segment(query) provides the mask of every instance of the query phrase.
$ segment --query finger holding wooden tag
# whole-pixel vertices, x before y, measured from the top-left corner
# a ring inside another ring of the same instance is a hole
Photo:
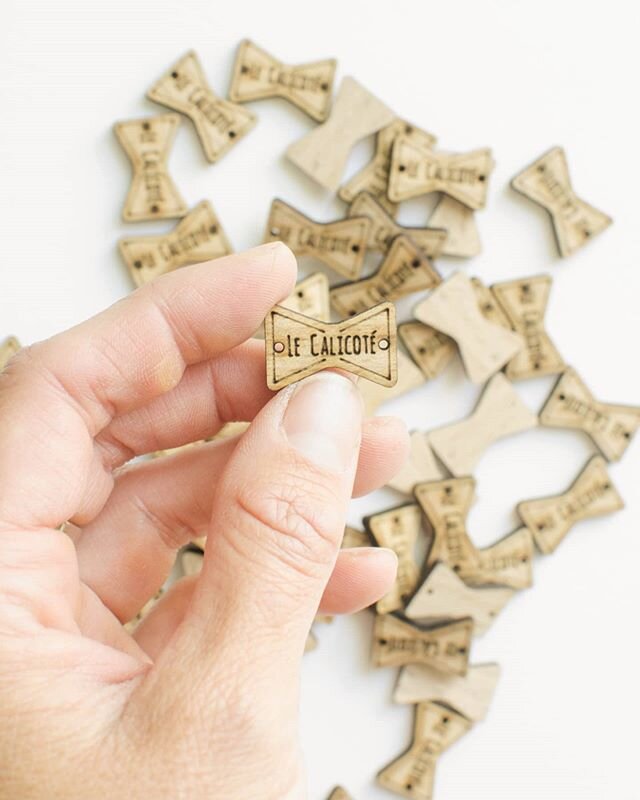
[[[12,357],[21,349],[21,345],[16,337],[10,336],[0,343],[0,371],[2,371]]]
[[[444,477],[444,470],[438,465],[427,439],[427,434],[421,431],[413,431],[410,436],[410,455],[402,468],[388,483],[389,487],[406,494],[412,495],[414,487],[419,483],[429,481],[438,480]]]
[[[428,220],[430,228],[444,229],[448,233],[441,252],[442,255],[463,258],[469,258],[479,255],[482,249],[474,211],[454,198],[443,195]]]
[[[398,348],[397,353],[397,382],[391,387],[371,382],[360,382],[358,386],[364,405],[366,416],[372,416],[381,405],[405,394],[423,385],[425,381],[421,372],[411,359]]]

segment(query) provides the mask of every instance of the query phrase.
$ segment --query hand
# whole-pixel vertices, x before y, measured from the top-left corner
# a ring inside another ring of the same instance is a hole
[[[299,672],[306,637],[315,614],[352,612],[373,602],[385,592],[395,575],[395,555],[382,549],[339,550],[349,498],[384,484],[407,457],[407,437],[402,424],[391,419],[362,420],[362,406],[353,382],[335,373],[318,374],[273,396],[266,388],[263,343],[251,339],[270,307],[290,294],[296,278],[296,263],[285,246],[273,243],[243,254],[179,270],[141,289],[86,323],[17,354],[0,378],[0,800],[178,800],[280,800],[307,796],[297,730]],[[209,535],[202,574],[176,582],[132,636],[122,627],[164,583],[180,546],[200,535]],[[203,444],[162,458],[124,465],[136,456],[210,437],[231,420],[252,420],[249,430],[238,439]]]

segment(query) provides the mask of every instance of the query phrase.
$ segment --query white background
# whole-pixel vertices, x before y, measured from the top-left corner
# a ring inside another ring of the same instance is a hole
[[[0,336],[12,333],[28,344],[85,318],[131,290],[129,279],[115,247],[120,235],[171,229],[172,223],[124,225],[119,217],[131,171],[110,130],[113,121],[163,111],[143,97],[146,90],[183,51],[195,47],[215,90],[226,93],[236,44],[247,35],[285,62],[336,56],[340,75],[352,74],[403,116],[437,134],[442,149],[464,150],[491,145],[496,159],[487,210],[478,215],[484,252],[472,262],[439,262],[443,275],[458,267],[489,282],[547,271],[555,277],[547,325],[563,354],[601,399],[640,404],[637,354],[640,282],[639,185],[637,93],[639,9],[637,3],[609,0],[606,4],[541,0],[364,3],[344,0],[247,2],[116,0],[104,3],[39,0],[2,0],[0,11]],[[636,799],[639,703],[637,626],[640,499],[637,495],[640,444],[636,442],[611,474],[628,507],[616,515],[579,525],[554,555],[535,561],[535,588],[518,596],[474,649],[473,662],[498,660],[504,672],[489,716],[440,760],[435,788],[438,800]],[[410,736],[410,711],[389,702],[396,671],[368,668],[371,616],[363,614],[318,628],[319,648],[304,660],[303,726],[312,798],[322,800],[334,783],[343,783],[358,800],[391,797],[373,784],[374,773],[407,746]],[[211,199],[236,250],[260,242],[271,198],[278,195],[322,221],[340,215],[342,208],[282,158],[285,147],[314,126],[301,112],[280,100],[252,104],[260,122],[218,165],[208,165],[189,121],[181,125],[169,167],[189,204]],[[549,430],[528,433],[492,447],[477,469],[478,497],[469,525],[476,543],[486,545],[515,527],[514,504],[521,499],[564,491],[592,450],[582,435]],[[554,143],[565,145],[577,193],[615,218],[615,225],[570,259],[559,260],[546,214],[508,188],[508,180]],[[478,393],[455,364],[437,380],[387,407],[403,415],[411,426],[426,429],[467,415]],[[353,504],[351,522],[401,499],[389,490]],[[524,400],[537,409],[552,381],[518,384]],[[418,201],[402,210],[402,221],[426,221],[431,201]],[[349,173],[368,160],[373,143],[365,141],[354,153]]]

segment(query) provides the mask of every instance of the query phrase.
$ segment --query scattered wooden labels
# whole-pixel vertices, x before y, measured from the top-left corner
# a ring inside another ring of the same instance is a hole
[[[297,283],[294,291],[280,304],[284,307],[321,321],[330,321],[330,313],[329,282],[325,273],[317,272]]]
[[[412,495],[415,485],[422,482],[438,480],[444,477],[442,468],[438,465],[428,441],[427,434],[421,431],[413,431],[410,436],[410,452],[407,460],[399,472],[389,481],[388,486],[404,494]]]
[[[605,460],[600,456],[594,456],[588,462],[569,489],[560,495],[525,501],[518,504],[517,509],[519,516],[530,531],[541,553],[548,554],[554,551],[576,523],[582,520],[612,513],[624,507],[624,502],[613,485],[608,474]]]
[[[528,409],[509,380],[503,373],[499,372],[491,378],[484,388],[472,414],[464,420],[431,431],[428,435],[430,445],[452,475],[460,477],[465,475],[472,474],[484,451],[497,440],[537,427],[538,417]]]
[[[330,116],[327,120],[288,148],[286,153],[288,158],[315,181],[326,188],[335,191],[340,183],[350,151],[359,140],[380,130],[395,119],[395,114],[352,77],[345,77],[336,96]]]
[[[364,216],[347,218],[326,223],[315,222],[281,200],[275,199],[272,203],[267,224],[264,241],[283,241],[297,256],[312,256],[350,280],[357,279],[361,273],[366,253],[367,241],[371,224],[369,218]]]
[[[274,307],[269,313],[265,321],[265,340],[267,371],[267,384],[270,389],[276,390],[324,369],[333,367],[342,369],[385,386],[393,386],[397,380],[397,337],[395,325],[395,309],[392,303],[383,303],[343,322],[325,323],[279,306]]]
[[[212,207],[208,201],[203,201],[184,217],[169,234],[157,236],[143,236],[124,239],[119,242],[119,250],[137,287],[149,282],[158,276],[184,266],[218,258],[232,252],[232,248]]]
[[[16,337],[10,336],[0,343],[0,371],[2,371],[12,357],[21,349],[21,345]]]
[[[640,423],[640,407],[604,403],[597,401],[574,369],[569,367],[561,376],[547,399],[540,415],[540,421],[544,426],[567,428],[581,430],[590,437],[608,461],[617,461],[623,456]]]
[[[442,255],[463,258],[469,258],[479,255],[482,249],[474,211],[453,198],[443,194],[429,219],[429,226],[433,228],[442,228],[448,233],[441,252]]]
[[[547,210],[552,219],[554,231],[560,255],[564,257],[570,255],[608,227],[613,221],[610,217],[578,198],[572,187],[565,152],[561,147],[554,147],[512,179],[511,185],[514,189]]]
[[[128,222],[179,217],[187,213],[188,208],[167,170],[167,161],[180,120],[178,114],[166,114],[153,117],[119,122],[114,125],[115,135],[126,153],[132,165],[133,173],[131,183],[122,212],[123,219]]]
[[[229,91],[229,97],[233,102],[241,103],[275,97],[283,98],[299,108],[315,120],[320,122],[326,119],[331,104],[333,83],[337,63],[335,59],[330,59],[297,65],[287,65],[277,60],[250,40],[245,39],[239,45],[233,70],[231,85]]]
[[[394,702],[401,704],[414,704],[427,701],[438,702],[452,708],[470,720],[477,721],[484,719],[490,705],[500,674],[499,664],[487,663],[469,666],[467,676],[446,675],[423,665],[407,665],[401,669],[393,697]]]
[[[433,796],[434,777],[437,761],[440,755],[470,730],[473,724],[470,720],[453,710],[435,702],[426,702],[416,705],[413,740],[409,750],[378,773],[377,781],[382,787],[411,800],[430,800]]]
[[[167,71],[159,81],[148,91],[147,96],[152,100],[184,114],[192,120],[202,145],[206,158],[212,163],[216,162],[242,138],[255,124],[256,118],[251,112],[242,106],[218,97],[210,88],[198,58],[194,51],[189,51]]]
[[[461,154],[438,153],[417,144],[406,137],[400,135],[393,145],[388,187],[388,197],[393,202],[400,202],[417,196],[434,192],[442,192],[474,210],[483,208],[486,202],[489,176],[494,166],[490,149],[485,148]]]
[[[366,416],[372,416],[382,404],[407,393],[424,384],[424,378],[421,372],[408,356],[398,349],[397,354],[397,381],[394,386],[389,387],[371,382],[359,383],[358,387],[362,397]]]

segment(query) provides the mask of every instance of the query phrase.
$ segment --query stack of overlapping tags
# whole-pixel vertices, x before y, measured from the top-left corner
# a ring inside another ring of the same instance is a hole
[[[499,674],[498,664],[469,664],[472,639],[488,630],[514,594],[532,585],[535,553],[551,554],[579,520],[617,511],[624,504],[609,474],[608,463],[622,458],[640,421],[640,408],[600,402],[562,355],[546,331],[544,318],[553,280],[547,275],[528,276],[490,286],[457,270],[444,281],[433,263],[440,255],[467,258],[479,254],[480,242],[474,212],[484,207],[494,164],[489,148],[454,154],[437,149],[435,136],[402,119],[353,78],[345,77],[334,95],[335,60],[288,66],[247,40],[240,43],[226,100],[213,94],[195,53],[188,53],[169,67],[147,96],[172,112],[118,123],[114,131],[132,163],[134,177],[122,212],[126,222],[180,218],[174,230],[165,236],[128,238],[120,242],[120,253],[137,287],[170,270],[232,252],[222,226],[208,201],[188,210],[166,168],[176,129],[186,115],[195,126],[207,159],[214,163],[243,139],[257,120],[243,103],[273,97],[285,98],[319,123],[311,132],[288,147],[287,156],[303,173],[348,204],[343,219],[318,223],[281,200],[273,200],[264,240],[283,240],[297,255],[315,258],[340,277],[332,287],[324,271],[311,274],[265,319],[266,381],[275,390],[322,369],[333,366],[357,374],[368,414],[386,401],[436,378],[453,358],[460,357],[469,380],[484,387],[476,408],[468,418],[435,430],[412,432],[410,460],[389,485],[406,498],[401,504],[366,517],[362,530],[346,528],[343,547],[377,545],[394,549],[400,562],[394,587],[376,604],[372,651],[373,667],[400,667],[394,702],[416,705],[411,746],[377,773],[378,784],[399,795],[418,800],[432,798],[436,764],[441,754],[486,715]],[[486,548],[479,549],[467,531],[466,519],[475,496],[474,468],[492,441],[539,425],[581,430],[592,439],[594,453],[569,487],[560,486],[556,496],[522,500],[516,507],[521,526]],[[564,150],[555,146],[513,177],[512,188],[549,211],[560,256],[570,256],[611,225],[611,219],[573,193]],[[404,227],[395,220],[400,202],[430,192],[440,197],[426,227]],[[520,398],[513,382],[546,375],[558,377],[539,414],[533,414]],[[373,160],[348,182],[342,182],[347,160],[356,142],[375,133],[376,146]],[[183,573],[195,574],[201,566],[205,541],[199,540],[180,555]],[[396,326],[394,301],[415,293],[414,318]],[[367,253],[382,254],[378,270],[362,277]],[[419,537],[429,542],[425,563],[415,557]],[[244,422],[227,425],[223,435],[242,433]],[[19,345],[11,338],[0,355],[5,360]],[[347,790],[337,786],[331,800],[349,800]],[[134,626],[153,604],[152,600],[129,625]],[[311,632],[307,649],[317,645]]]

